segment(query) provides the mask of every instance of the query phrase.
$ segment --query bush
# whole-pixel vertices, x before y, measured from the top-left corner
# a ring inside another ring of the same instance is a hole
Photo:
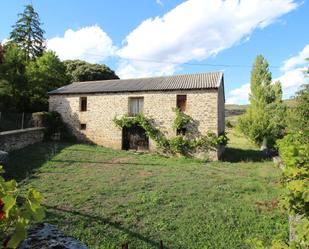
[[[40,222],[44,218],[45,214],[43,207],[41,205],[42,197],[40,193],[33,189],[29,189],[25,197],[20,195],[20,191],[18,190],[16,180],[5,181],[3,177],[0,176],[0,240],[5,248],[16,248],[21,241],[26,238],[26,230],[32,221],[36,222]],[[0,171],[1,175],[4,171],[0,165]]]
[[[282,139],[278,141],[279,153],[284,163],[285,167],[283,172],[284,180],[288,191],[284,199],[285,206],[291,213],[303,215],[309,218],[309,149],[309,131],[304,132],[294,132],[287,135]]]
[[[32,114],[35,116],[40,118],[43,126],[46,127],[45,135],[45,139],[48,140],[52,139],[53,135],[57,133],[60,133],[60,138],[63,140],[69,141],[73,141],[76,139],[75,138],[71,131],[68,127],[63,121],[61,115],[57,112],[40,112]]]
[[[281,202],[290,215],[300,217],[296,224],[290,224],[290,228],[295,229],[295,240],[291,241],[288,243],[274,240],[272,245],[266,248],[273,249],[297,249],[306,248],[309,243],[309,108],[309,85],[303,87],[303,89],[297,93],[296,100],[296,105],[290,113],[289,111],[288,124],[287,129],[288,133],[285,137],[277,141],[277,146],[279,150],[279,154],[282,159],[284,164],[283,175],[283,182],[286,188],[286,191]],[[266,249],[260,241],[256,239],[251,241],[252,247],[256,249]]]
[[[233,126],[230,120],[225,120],[225,126],[228,128],[233,128]]]
[[[170,139],[169,142],[170,149],[172,153],[179,153],[183,155],[185,155],[192,149],[192,145],[188,139],[187,139],[182,135],[177,135],[177,136]]]

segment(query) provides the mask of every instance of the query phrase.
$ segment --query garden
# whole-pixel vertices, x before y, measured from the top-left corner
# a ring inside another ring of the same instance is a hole
[[[221,162],[206,162],[198,159],[182,158],[168,158],[163,156],[114,150],[92,145],[57,142],[46,142],[30,146],[18,151],[12,152],[9,163],[10,167],[6,171],[6,177],[16,179],[21,189],[25,190],[31,187],[42,193],[44,198],[42,204],[46,210],[45,222],[53,224],[66,233],[80,240],[91,248],[121,248],[121,244],[128,242],[130,248],[158,248],[162,239],[165,248],[249,248],[248,240],[256,237],[268,245],[274,237],[284,240],[288,238],[288,216],[278,206],[278,196],[284,191],[280,182],[281,172],[271,161],[263,159],[261,151],[235,130],[231,128],[230,133],[231,140],[226,155],[234,153],[233,161],[228,156]]]

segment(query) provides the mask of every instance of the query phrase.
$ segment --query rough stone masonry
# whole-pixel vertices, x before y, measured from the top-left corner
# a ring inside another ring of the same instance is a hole
[[[91,92],[87,87],[91,88],[93,83],[89,82],[83,83],[74,83],[69,86],[69,90],[63,89],[51,93],[49,99],[49,110],[60,113],[65,123],[67,123],[75,136],[81,140],[93,142],[93,143],[116,149],[122,149],[122,130],[117,127],[112,120],[116,117],[120,117],[128,114],[130,102],[130,98],[143,97],[143,114],[147,117],[151,117],[155,122],[157,127],[168,137],[172,137],[176,135],[176,130],[172,127],[176,115],[174,111],[177,101],[177,95],[186,95],[186,108],[185,113],[193,118],[196,127],[192,127],[192,132],[196,135],[204,135],[209,131],[219,134],[224,132],[224,91],[223,78],[220,78],[220,82],[214,87],[199,89],[152,90],[127,92],[125,91],[119,92],[97,91]],[[81,111],[81,99],[87,97],[87,111]],[[155,142],[150,140],[149,143],[149,150],[155,150],[156,147]],[[87,90],[83,91],[78,90],[79,85]],[[120,84],[126,84],[125,80],[118,80]],[[218,152],[214,159],[220,155],[220,149]],[[85,124],[84,129],[81,129],[81,124]],[[104,87],[104,80],[101,85]],[[96,88],[100,88],[99,84]]]

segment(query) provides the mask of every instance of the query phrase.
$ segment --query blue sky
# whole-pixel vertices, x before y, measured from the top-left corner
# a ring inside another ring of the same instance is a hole
[[[274,81],[280,79],[282,83],[285,98],[290,97],[305,81],[302,71],[306,64],[304,59],[309,57],[309,35],[307,31],[309,23],[309,1],[285,0],[190,0],[186,1],[174,0],[115,0],[111,1],[93,0],[86,1],[78,0],[55,1],[33,0],[4,0],[1,5],[0,28],[0,41],[7,38],[16,19],[18,13],[22,12],[25,4],[32,3],[39,14],[42,21],[48,48],[55,51],[61,59],[82,59],[92,62],[108,64],[121,78],[140,77],[201,72],[220,70],[225,72],[225,80],[226,98],[228,103],[246,103],[248,98],[251,66],[257,54],[263,54],[269,62]]]

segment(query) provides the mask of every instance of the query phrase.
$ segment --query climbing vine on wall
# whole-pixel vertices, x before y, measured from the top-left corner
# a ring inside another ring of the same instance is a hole
[[[228,139],[225,133],[218,136],[215,134],[210,132],[205,135],[192,138],[188,138],[187,136],[183,135],[178,135],[172,138],[168,139],[155,125],[154,120],[146,117],[140,113],[133,117],[123,116],[119,118],[115,117],[113,121],[120,128],[128,127],[129,128],[138,125],[144,129],[147,136],[156,142],[157,146],[165,152],[170,153],[178,153],[184,155],[189,155],[193,152],[198,150],[207,151],[214,149],[218,145],[227,145]],[[177,130],[180,129],[186,128],[192,120],[192,118],[182,112],[178,109],[175,109],[176,117],[173,123],[173,128]]]
[[[192,118],[183,112],[178,108],[177,108],[174,110],[176,114],[176,117],[173,123],[173,128],[177,130],[180,130],[186,128],[189,123],[192,122]]]

